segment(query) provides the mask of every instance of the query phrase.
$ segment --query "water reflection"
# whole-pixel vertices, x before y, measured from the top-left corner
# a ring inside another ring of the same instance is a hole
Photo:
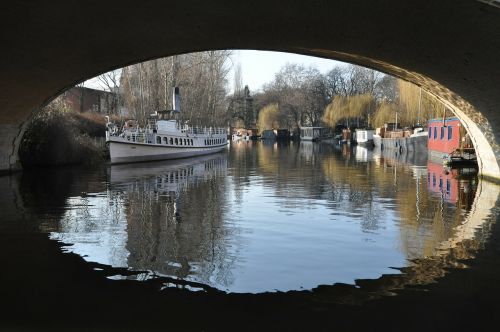
[[[463,177],[427,163],[425,158],[350,147],[306,142],[297,143],[242,141],[232,145],[229,153],[178,161],[111,166],[104,187],[94,192],[69,197],[64,204],[64,212],[51,233],[51,238],[67,243],[66,250],[85,256],[86,260],[148,273],[112,277],[134,279],[166,276],[204,284],[231,292],[256,292],[315,288],[319,285],[341,283],[355,284],[361,280],[382,278],[400,273],[394,267],[402,268],[405,272],[402,283],[412,283],[416,279],[430,282],[443,273],[444,266],[437,264],[441,272],[420,268],[429,257],[439,257],[451,252],[464,239],[474,239],[471,232],[481,226],[481,217],[477,220],[470,216],[479,180],[472,176]],[[469,223],[474,224],[472,228],[463,227]]]
[[[109,170],[109,184],[107,192],[68,199],[67,205],[71,207],[61,218],[58,231],[52,233],[52,238],[72,244],[67,250],[86,256],[87,260],[119,267],[150,271],[150,275],[162,275],[186,278],[192,274],[196,275],[195,281],[211,284],[211,279],[216,280],[218,286],[225,285],[230,279],[228,266],[232,265],[232,259],[225,249],[225,239],[233,229],[222,226],[225,190],[224,181],[227,170],[227,159],[225,154],[170,162],[122,165],[112,165]],[[126,277],[133,280],[133,274]]]

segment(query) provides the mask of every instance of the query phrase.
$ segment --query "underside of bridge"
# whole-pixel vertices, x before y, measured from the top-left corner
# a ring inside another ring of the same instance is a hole
[[[46,2],[11,1],[0,4],[1,49],[0,60],[0,171],[19,169],[17,150],[26,124],[32,114],[61,92],[79,82],[107,71],[146,60],[175,54],[214,49],[251,49],[285,51],[341,60],[369,67],[413,82],[441,99],[460,117],[472,136],[478,153],[480,172],[487,177],[499,179],[500,141],[500,53],[500,9],[497,1],[462,0],[418,1],[394,0],[280,1],[274,0],[241,2],[237,1],[110,1],[100,2],[67,0]]]

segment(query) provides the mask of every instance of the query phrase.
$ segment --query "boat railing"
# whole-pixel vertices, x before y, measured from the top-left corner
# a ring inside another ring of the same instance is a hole
[[[156,128],[156,124],[152,122],[148,122],[145,128],[138,126],[139,125],[132,126],[125,124],[120,128],[115,123],[108,122],[107,124],[109,136],[133,137],[137,137],[135,141],[141,142],[144,141],[146,135],[153,133],[155,128]],[[222,135],[227,134],[227,128],[215,127],[189,126],[190,125],[177,125],[176,128],[181,132],[186,134],[199,135]]]
[[[221,134],[226,134],[227,130],[224,128],[204,127],[196,126],[190,127],[192,126],[186,126],[184,127],[183,127],[182,131],[186,133],[195,135],[198,134],[214,135]]]

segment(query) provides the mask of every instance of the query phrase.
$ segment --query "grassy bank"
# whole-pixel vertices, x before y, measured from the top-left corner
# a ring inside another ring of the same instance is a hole
[[[105,120],[103,116],[94,112],[80,113],[71,110],[63,103],[56,100],[40,111],[33,119],[22,140],[19,153],[20,159],[23,167],[38,166],[48,166],[78,164],[94,164],[104,162],[108,155],[105,145]]]

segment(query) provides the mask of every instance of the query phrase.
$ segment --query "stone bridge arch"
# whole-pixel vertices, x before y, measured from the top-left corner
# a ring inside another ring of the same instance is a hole
[[[499,162],[500,114],[497,109],[500,105],[500,11],[497,1],[464,0],[459,2],[452,0],[429,1],[389,0],[289,1],[285,3],[275,0],[239,2],[213,1],[152,2],[112,1],[97,3],[69,0],[46,3],[4,2],[0,7],[1,46],[0,63],[0,171],[18,169],[17,148],[27,120],[31,114],[70,86],[109,70],[150,59],[181,53],[214,49],[253,49],[283,51],[317,56],[345,61],[369,67],[413,82],[444,101],[460,118],[471,134],[479,153],[480,172],[487,177],[500,180]]]

